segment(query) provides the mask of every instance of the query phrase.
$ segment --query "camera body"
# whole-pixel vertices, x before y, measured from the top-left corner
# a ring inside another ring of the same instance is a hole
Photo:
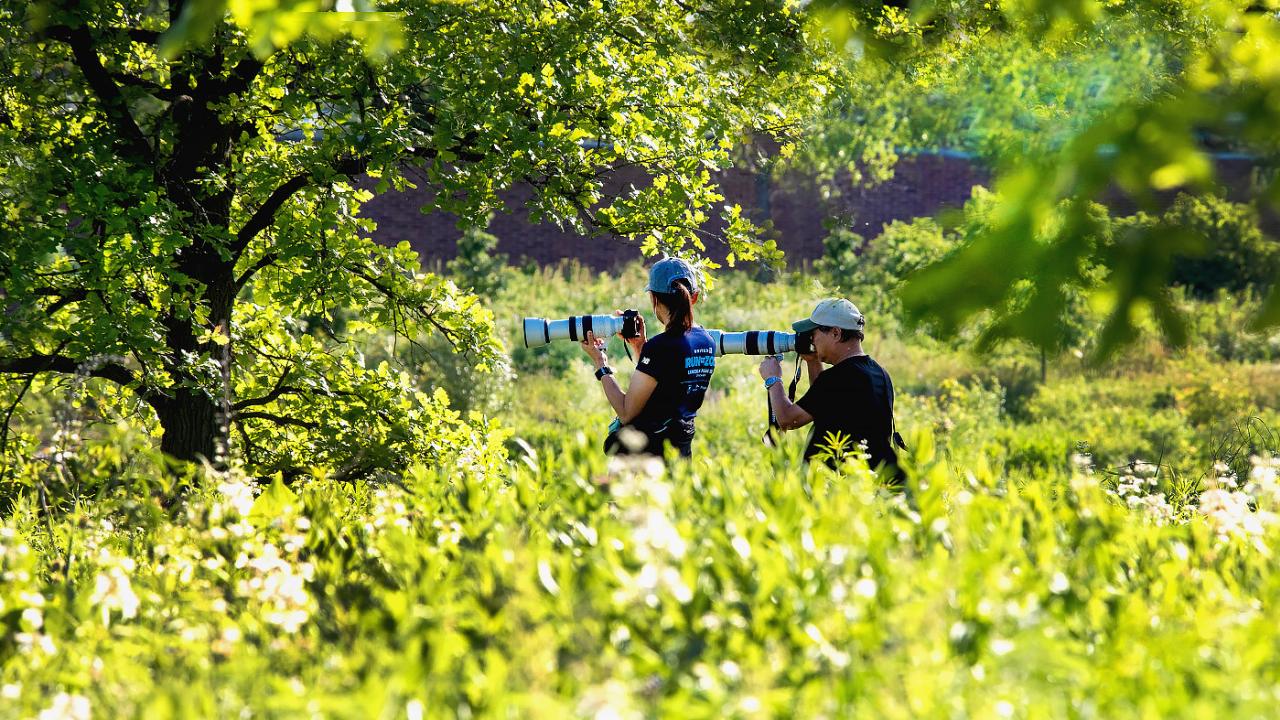
[[[814,330],[807,330],[795,334],[795,350],[798,354],[805,355],[813,354],[816,351],[813,343],[814,334]]]
[[[627,309],[622,312],[623,326],[622,324],[621,335],[624,339],[631,339],[639,336],[639,326],[638,319],[640,315],[639,311],[634,309]]]

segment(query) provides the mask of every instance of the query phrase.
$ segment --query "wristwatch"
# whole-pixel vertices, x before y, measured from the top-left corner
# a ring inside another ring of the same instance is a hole
[[[764,383],[764,387],[766,390],[770,388],[774,385],[778,383],[782,382],[782,378],[778,376],[773,376],[766,379]]]
[[[613,369],[607,365],[599,368],[595,371],[595,377],[597,381],[601,380],[604,376],[613,374]]]

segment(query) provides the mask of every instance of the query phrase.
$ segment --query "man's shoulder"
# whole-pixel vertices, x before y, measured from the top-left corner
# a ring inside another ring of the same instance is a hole
[[[838,363],[837,367],[843,366],[847,367],[849,371],[858,372],[874,372],[878,371],[887,374],[887,372],[869,353],[848,358],[845,362]]]
[[[863,389],[875,386],[881,377],[888,380],[890,374],[869,355],[861,355],[848,358],[832,366],[818,376],[817,381],[827,377],[830,383],[837,383],[850,389]]]

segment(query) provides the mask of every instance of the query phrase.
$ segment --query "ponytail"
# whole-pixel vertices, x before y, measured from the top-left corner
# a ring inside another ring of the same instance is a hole
[[[663,332],[683,334],[691,329],[694,322],[692,306],[693,302],[689,284],[686,280],[680,279],[673,282],[674,291],[666,293],[653,293],[655,299],[667,309],[669,317]]]

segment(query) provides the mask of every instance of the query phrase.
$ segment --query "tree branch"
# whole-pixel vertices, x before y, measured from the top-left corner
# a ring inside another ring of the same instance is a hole
[[[251,56],[242,60],[231,69],[228,79],[221,82],[221,88],[224,94],[237,94],[248,90],[263,67],[263,63]]]
[[[232,245],[231,249],[233,256],[238,256],[260,232],[271,225],[275,218],[276,214],[286,201],[310,182],[310,175],[306,173],[301,173],[290,178],[274,190],[237,233],[236,238]]]
[[[303,172],[293,176],[276,188],[237,233],[236,238],[230,248],[233,255],[237,257],[259,233],[271,225],[280,209],[289,198],[311,183],[311,174]],[[331,168],[340,174],[352,177],[365,171],[369,163],[368,158],[356,157],[336,159]]]
[[[234,413],[237,420],[254,419],[260,419],[280,425],[294,426],[309,429],[316,429],[321,426],[317,423],[261,411],[251,411]]]
[[[268,252],[252,266],[244,271],[235,281],[236,289],[241,290],[249,280],[260,270],[276,262],[279,258],[278,254],[274,252]]]
[[[136,381],[135,374],[122,364],[111,362],[97,364],[93,359],[81,361],[56,354],[35,354],[22,357],[0,358],[0,373],[13,374],[24,374],[50,372],[69,374],[81,373],[91,377],[105,378],[121,385],[129,385]]]
[[[124,148],[128,155],[141,164],[149,164],[152,155],[151,148],[131,112],[121,90],[99,59],[92,36],[86,26],[50,29],[50,36],[66,41],[70,46],[76,64],[82,71],[90,87],[118,128]]]
[[[33,384],[37,373],[29,373],[14,400],[7,409],[0,430],[0,460],[3,460],[7,452],[11,418]],[[7,481],[9,472],[13,467],[12,463],[5,462],[0,469],[0,482]]]
[[[130,39],[136,42],[147,45],[155,45],[158,41],[161,35],[160,31],[131,27],[124,30]]]
[[[109,75],[118,84],[137,88],[161,100],[172,101],[179,97],[175,91],[154,81],[126,73],[116,72]]]
[[[293,371],[293,366],[289,366],[280,376],[277,380],[273,388],[267,395],[256,398],[242,400],[232,405],[232,410],[237,412],[247,407],[264,405],[268,404],[288,392],[300,392],[300,389],[285,385],[289,375]]]

